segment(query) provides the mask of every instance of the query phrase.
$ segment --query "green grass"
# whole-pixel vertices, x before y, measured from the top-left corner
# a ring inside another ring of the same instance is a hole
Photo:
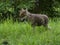
[[[3,23],[0,23],[0,45],[4,45],[2,44],[4,41],[8,41],[9,44],[7,45],[60,45],[60,23],[59,19],[55,19],[51,20],[50,18],[49,25],[51,28],[51,30],[47,30],[43,27],[42,26],[34,28],[36,29],[34,31],[30,24],[26,23],[22,22],[24,23],[20,23],[16,22],[13,24],[11,20],[4,21]]]

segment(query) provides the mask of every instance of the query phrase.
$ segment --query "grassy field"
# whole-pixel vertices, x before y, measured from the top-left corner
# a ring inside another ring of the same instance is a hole
[[[45,30],[45,28],[41,26],[40,27],[36,27],[34,31],[32,27],[30,27],[32,26],[27,23],[22,22],[24,23],[21,23],[16,22],[13,24],[11,20],[9,22],[8,20],[3,22],[4,23],[0,23],[0,45],[4,45],[2,43],[5,41],[9,42],[8,43],[8,45],[60,45],[60,23],[59,19],[50,19],[49,24],[49,25],[51,28],[51,30]]]

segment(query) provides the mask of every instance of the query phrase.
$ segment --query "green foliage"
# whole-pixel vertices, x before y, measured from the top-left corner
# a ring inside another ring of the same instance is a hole
[[[59,4],[60,6],[60,2],[57,0],[36,0],[35,5],[35,7],[34,7],[32,12],[36,13],[40,13],[48,15],[50,17],[60,17],[60,12],[59,14],[60,11],[56,11],[55,9],[60,8]]]
[[[32,12],[37,13],[41,13],[46,14],[51,17],[55,17],[58,16],[59,18],[60,14],[59,12],[60,12],[60,11],[57,11],[54,9],[60,8],[59,6],[60,4],[58,1],[60,0],[55,1],[57,0],[23,0],[25,1],[21,0],[1,0],[0,3],[0,12],[2,16],[0,16],[2,20],[2,18],[7,18],[9,16],[16,17],[14,18],[18,17],[19,13],[18,13],[21,8],[27,8]]]
[[[59,26],[60,22],[59,20],[60,20],[60,19],[56,19],[57,18],[53,19],[51,21],[51,18],[49,24],[51,28],[51,30],[45,30],[45,28],[43,27],[36,27],[34,31],[30,24],[26,23],[22,22],[24,23],[20,23],[16,22],[13,24],[12,20],[8,20],[7,18],[7,21],[2,22],[4,23],[0,23],[0,45],[2,45],[3,41],[6,41],[4,40],[8,41],[9,44],[7,45],[60,45],[60,24]],[[56,21],[55,22],[55,20],[56,20]]]
[[[25,1],[21,0],[4,0],[6,1],[2,0],[4,1],[1,0],[0,3],[0,12],[2,15],[1,17],[0,15],[1,19],[5,19],[11,16],[15,19],[16,18],[18,18],[19,13],[18,13],[21,8],[28,8],[28,9],[32,7],[33,9],[34,5],[34,2],[33,4],[34,0],[23,0]]]
[[[11,1],[7,0],[5,1],[1,1],[0,6],[0,8],[1,6],[0,11],[3,10],[7,11],[5,10],[9,11],[11,7],[12,9],[15,8],[29,8],[34,6],[33,2],[35,1],[33,0],[23,0],[25,1],[21,0],[9,0]],[[27,2],[27,3],[26,4],[26,2]],[[12,11],[12,10],[11,9],[11,11]]]

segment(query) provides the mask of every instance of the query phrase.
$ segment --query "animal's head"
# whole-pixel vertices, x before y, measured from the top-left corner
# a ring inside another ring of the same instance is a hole
[[[22,17],[26,16],[27,9],[23,9],[23,8],[18,12],[20,13],[19,16]]]

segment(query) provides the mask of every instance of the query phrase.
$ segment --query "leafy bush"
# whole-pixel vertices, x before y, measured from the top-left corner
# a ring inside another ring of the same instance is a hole
[[[41,13],[46,14],[51,17],[55,17],[58,16],[59,18],[60,14],[59,16],[60,12],[59,14],[58,11],[55,10],[55,8],[58,9],[56,7],[60,6],[59,5],[58,1],[54,0],[47,0],[49,1],[45,0],[23,0],[25,1],[21,0],[5,0],[7,1],[1,0],[0,3],[0,13],[1,15],[0,16],[2,20],[3,18],[6,19],[8,17],[12,16],[14,19],[19,17],[19,10],[22,8],[28,8],[30,12],[35,13]],[[57,3],[56,4],[56,2],[57,2]],[[58,6],[57,5],[58,3]]]

